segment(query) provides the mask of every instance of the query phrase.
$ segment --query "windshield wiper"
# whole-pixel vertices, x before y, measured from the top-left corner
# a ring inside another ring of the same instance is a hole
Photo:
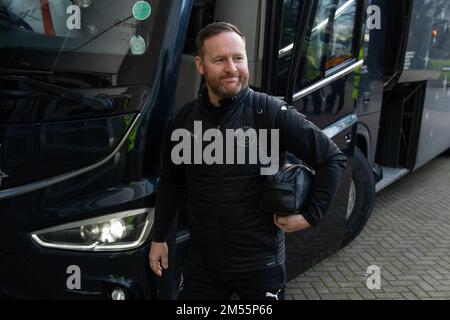
[[[22,27],[30,31],[34,31],[32,27],[24,20],[18,16],[15,15],[11,12],[10,12],[0,4],[0,19],[9,23],[17,26]]]
[[[28,76],[22,75],[16,75],[12,76],[8,75],[1,75],[0,78],[4,80],[19,81],[30,85],[31,86],[42,89],[48,92],[58,95],[64,99],[79,103],[99,111],[112,111],[114,108],[114,102],[113,98],[105,94],[100,95],[96,97],[91,97],[68,88],[53,84],[43,81],[33,79]]]

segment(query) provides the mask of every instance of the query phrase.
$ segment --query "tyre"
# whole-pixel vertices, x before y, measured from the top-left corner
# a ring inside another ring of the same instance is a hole
[[[375,181],[371,166],[362,152],[356,147],[353,159],[353,167],[351,183],[349,194],[348,206],[346,218],[346,231],[342,247],[344,247],[350,243],[361,231],[367,222],[373,209],[375,194]]]

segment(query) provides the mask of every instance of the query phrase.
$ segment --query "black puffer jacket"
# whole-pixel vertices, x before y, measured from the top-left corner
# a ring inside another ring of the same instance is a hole
[[[273,224],[273,215],[262,212],[259,208],[259,194],[264,177],[260,173],[260,164],[188,164],[174,165],[170,158],[172,147],[179,143],[170,141],[171,133],[178,128],[185,128],[194,134],[194,121],[201,121],[203,134],[207,129],[219,128],[225,138],[225,129],[256,128],[254,106],[257,100],[253,91],[247,87],[235,97],[221,102],[221,108],[216,108],[210,104],[204,89],[196,101],[181,108],[173,118],[162,150],[161,167],[161,178],[157,196],[153,241],[165,241],[168,228],[178,208],[178,200],[183,191],[187,193],[188,210],[190,214],[191,246],[191,258],[197,259],[206,267],[219,271],[247,271],[267,268],[284,263],[284,234]],[[283,108],[278,111],[275,118],[275,127],[280,130],[280,152],[288,150],[316,169],[316,174],[311,201],[304,215],[308,222],[315,226],[327,210],[332,197],[336,191],[346,164],[346,158],[333,142],[303,115],[290,108]],[[203,147],[211,143],[205,142]]]

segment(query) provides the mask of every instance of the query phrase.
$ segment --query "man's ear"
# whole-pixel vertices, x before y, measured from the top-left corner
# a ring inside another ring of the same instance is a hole
[[[200,56],[196,56],[195,58],[195,62],[197,70],[199,73],[199,74],[203,76],[204,74],[204,69],[203,62]]]

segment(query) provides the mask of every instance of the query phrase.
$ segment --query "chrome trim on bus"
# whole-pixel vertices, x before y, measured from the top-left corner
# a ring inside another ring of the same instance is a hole
[[[178,244],[189,240],[190,238],[190,232],[186,230],[181,230],[183,231],[178,232],[176,238],[176,243]]]
[[[350,114],[339,120],[331,125],[327,127],[322,130],[330,139],[335,137],[348,128],[357,123],[358,119],[356,115],[357,114]]]
[[[295,101],[303,97],[308,95],[317,90],[328,85],[339,78],[340,78],[352,72],[356,69],[362,66],[364,62],[364,60],[360,60],[355,63],[332,75],[312,85],[297,93],[293,95],[293,101]]]

